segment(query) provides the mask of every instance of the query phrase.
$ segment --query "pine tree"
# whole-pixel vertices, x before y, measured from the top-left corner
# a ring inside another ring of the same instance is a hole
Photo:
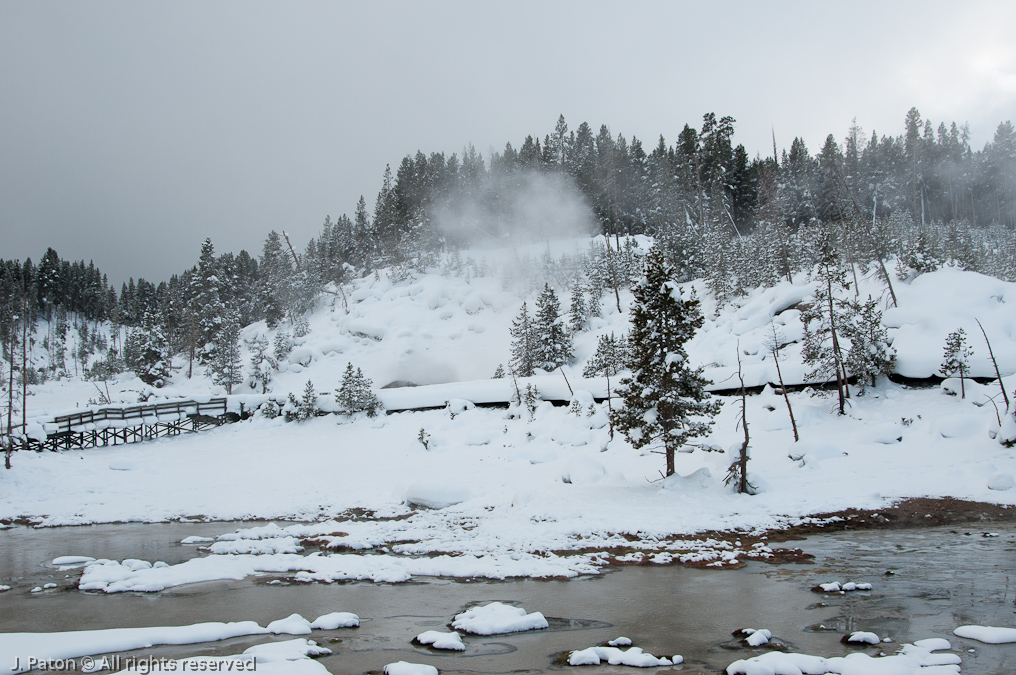
[[[573,285],[569,313],[569,327],[572,333],[576,334],[584,330],[586,325],[588,310],[584,297],[584,288],[580,281],[577,279]]]
[[[536,338],[533,325],[528,313],[527,304],[523,302],[519,315],[513,322],[510,332],[512,338],[511,347],[512,356],[509,365],[514,374],[520,377],[531,377],[537,364],[536,359]]]
[[[365,377],[359,367],[354,371],[351,363],[347,363],[347,367],[344,373],[342,382],[335,395],[336,403],[340,411],[348,415],[366,411],[368,417],[374,417],[381,409],[381,404],[372,390],[372,383],[370,379]]]
[[[316,415],[317,409],[317,394],[311,380],[308,380],[306,384],[300,400],[299,413],[300,422],[306,420]]]
[[[291,289],[293,272],[289,255],[284,250],[280,235],[274,230],[269,233],[264,243],[259,268],[259,296],[266,322],[269,328],[277,326],[285,317]]]
[[[193,344],[200,361],[208,363],[214,360],[214,341],[219,330],[225,308],[221,301],[217,265],[211,240],[206,238],[202,244],[197,271],[192,277],[190,293],[190,304],[194,322]]]
[[[556,292],[546,283],[544,288],[537,300],[537,310],[533,325],[535,340],[535,365],[549,372],[569,362],[574,354],[571,337],[565,329],[560,313],[560,306]]]
[[[965,398],[965,386],[964,381],[969,371],[970,358],[974,353],[973,349],[966,344],[966,335],[964,329],[960,328],[947,336],[943,357],[943,361],[940,366],[940,372],[948,377],[958,373],[961,381],[961,398]]]
[[[589,378],[600,376],[613,377],[626,368],[629,359],[627,340],[625,336],[618,338],[612,333],[608,335],[601,335],[598,340],[596,351],[593,356],[587,363],[583,371],[583,377]]]
[[[268,351],[269,344],[267,338],[263,335],[259,334],[245,342],[246,346],[251,353],[248,372],[248,379],[251,389],[255,391],[260,387],[262,394],[267,393],[273,371],[277,369],[278,363]]]
[[[171,358],[168,342],[156,317],[150,311],[145,313],[140,326],[130,330],[124,345],[124,362],[145,384],[160,388],[166,383],[171,371]]]
[[[243,383],[243,374],[240,347],[240,329],[239,314],[237,310],[231,308],[225,312],[218,332],[215,337],[214,346],[214,359],[210,365],[213,383],[226,387],[227,394],[231,394],[233,385]]]
[[[856,376],[859,390],[863,392],[870,380],[871,386],[875,386],[877,375],[890,375],[895,364],[895,354],[890,346],[887,330],[882,324],[882,313],[876,301],[870,295],[865,302],[850,302],[850,311],[854,321],[846,327],[846,334],[852,344],[846,356],[846,368],[849,373]]]
[[[845,413],[845,398],[849,396],[845,371],[845,357],[840,342],[845,328],[851,321],[848,303],[837,297],[838,293],[849,288],[845,272],[842,268],[832,230],[827,228],[822,234],[819,243],[819,260],[814,303],[801,314],[805,328],[802,354],[805,364],[813,368],[805,377],[809,379],[836,380],[840,415]]]
[[[276,334],[273,343],[273,354],[276,361],[280,363],[287,359],[293,348],[293,343],[291,337],[287,331],[279,329]]]
[[[666,476],[675,473],[675,452],[691,439],[708,433],[712,424],[711,418],[719,411],[719,403],[711,400],[705,389],[708,382],[703,376],[701,368],[694,369],[690,366],[685,346],[703,320],[696,297],[685,298],[673,279],[674,269],[665,262],[661,251],[654,246],[647,258],[644,276],[633,289],[635,300],[632,316],[632,332],[630,338],[632,375],[622,379],[618,391],[624,402],[623,406],[612,413],[613,422],[637,449],[655,443],[662,443],[666,461]]]

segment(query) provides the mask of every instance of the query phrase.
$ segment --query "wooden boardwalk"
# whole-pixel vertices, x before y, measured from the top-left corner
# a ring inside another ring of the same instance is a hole
[[[196,432],[240,420],[242,415],[228,411],[227,398],[222,397],[201,401],[187,400],[164,402],[152,405],[140,405],[125,407],[107,407],[54,417],[52,421],[43,425],[47,432],[46,439],[28,438],[22,448],[35,451],[80,449],[140,442],[157,438]]]

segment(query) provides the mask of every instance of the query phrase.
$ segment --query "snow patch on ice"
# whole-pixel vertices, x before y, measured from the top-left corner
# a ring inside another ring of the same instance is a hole
[[[452,623],[453,628],[470,633],[482,635],[502,634],[547,628],[549,624],[543,614],[539,612],[527,614],[525,609],[498,602],[493,602],[486,605],[472,608],[455,616]]]

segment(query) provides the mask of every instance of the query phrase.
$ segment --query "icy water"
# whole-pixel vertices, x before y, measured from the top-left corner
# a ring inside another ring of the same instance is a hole
[[[842,533],[812,537],[799,545],[816,556],[814,564],[772,566],[755,562],[740,570],[710,571],[672,567],[626,567],[599,576],[566,581],[458,582],[429,578],[404,584],[267,584],[268,578],[195,584],[152,594],[83,593],[76,588],[79,571],[58,571],[49,561],[62,555],[161,560],[176,564],[201,553],[178,542],[189,535],[213,536],[255,523],[154,524],[132,524],[34,530],[21,527],[0,531],[0,582],[15,588],[0,594],[0,632],[43,632],[141,626],[178,625],[208,621],[255,620],[262,625],[295,612],[309,619],[334,611],[351,611],[361,616],[361,628],[316,632],[310,637],[335,652],[321,661],[334,675],[380,671],[385,664],[401,660],[433,664],[443,673],[553,673],[571,669],[554,665],[554,658],[569,650],[585,648],[622,635],[655,655],[683,654],[686,663],[674,668],[636,669],[606,666],[576,670],[600,673],[641,672],[719,673],[732,662],[758,652],[733,645],[730,632],[741,627],[766,628],[792,651],[835,657],[854,651],[838,642],[845,631],[868,630],[902,643],[930,637],[945,637],[963,659],[963,675],[998,675],[1016,673],[1016,645],[986,645],[952,636],[952,629],[964,623],[1016,627],[1016,526],[1006,525],[983,530],[944,527],[921,530]],[[449,655],[410,645],[411,638],[425,630],[446,630],[450,619],[468,605],[496,600],[515,603],[549,617],[551,629],[520,634],[466,638],[467,652]],[[127,655],[165,657],[232,654],[275,637],[257,636],[189,646],[148,648]],[[813,585],[832,581],[871,582],[873,591],[841,594],[814,594]],[[30,588],[56,582],[57,588],[31,595]],[[869,654],[878,654],[879,646],[863,648]],[[894,644],[880,647],[891,654]]]

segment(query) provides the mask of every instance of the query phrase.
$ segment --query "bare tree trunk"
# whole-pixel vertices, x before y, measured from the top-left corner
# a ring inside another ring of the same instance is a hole
[[[775,327],[774,323],[771,323],[773,346],[771,350],[776,366],[777,372],[782,394],[784,398],[788,411],[793,430],[795,443],[799,441],[799,435],[788,394],[782,376],[778,354],[779,349]]]
[[[27,288],[24,293],[23,300],[22,337],[22,399],[21,403],[22,421],[22,434],[24,434],[27,428],[27,395],[28,379],[27,374],[28,340],[28,307]],[[27,448],[27,436],[23,436],[23,446]]]
[[[974,318],[981,330],[989,350],[989,355],[992,361],[1003,397],[1006,405],[1006,410],[1008,411],[1010,403],[1005,389],[997,362],[993,354],[992,348],[982,324],[978,319]]]
[[[559,369],[563,376],[569,391],[574,398],[574,392],[563,369],[563,366],[559,366]]]
[[[835,325],[835,315],[833,307],[833,298],[831,285],[831,281],[827,281],[828,301],[828,309],[830,320],[830,329],[832,338],[834,359],[839,401],[839,414],[845,414],[845,387],[846,383],[844,378],[843,361]]]
[[[614,424],[611,398],[612,394],[610,385],[609,366],[606,370],[607,388],[608,417],[609,429],[609,438],[612,442],[614,438]]]
[[[301,267],[299,259],[294,250],[287,233],[283,231],[283,236],[286,241],[294,261],[297,272],[302,272]]]
[[[611,253],[611,249],[609,239],[609,234],[605,238],[607,257],[612,279],[613,289],[615,293],[616,304],[618,312],[621,313],[621,309],[616,271],[614,262]]]
[[[736,490],[738,494],[751,494],[754,488],[747,479],[747,473],[748,453],[750,437],[746,415],[746,393],[741,362],[740,348],[738,342],[738,376],[740,384],[740,394],[742,407],[740,424],[743,430],[744,440],[741,446],[738,458],[731,463],[724,484],[728,484],[736,479]]]

